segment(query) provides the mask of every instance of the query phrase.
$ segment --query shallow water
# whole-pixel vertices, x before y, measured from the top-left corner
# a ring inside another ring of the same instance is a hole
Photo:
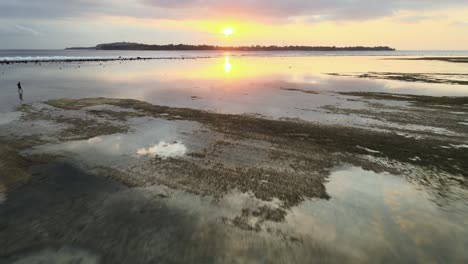
[[[223,56],[225,52],[221,51],[158,51],[110,50],[0,50],[0,60],[33,60],[41,58],[45,59],[76,58],[117,58],[120,56],[125,58],[138,57],[155,57],[159,58],[170,57],[218,57]],[[396,51],[247,51],[239,51],[229,52],[234,56],[278,57],[306,57],[329,56],[468,56],[468,51],[458,50],[433,51],[427,50],[398,50]]]
[[[10,236],[17,236],[15,245],[28,244],[29,238],[36,236],[40,247],[16,252],[12,259],[26,261],[52,259],[92,261],[136,261],[143,262],[156,259],[172,262],[194,261],[207,263],[307,263],[311,262],[328,263],[379,263],[383,262],[416,263],[465,263],[468,259],[465,250],[468,245],[466,219],[468,215],[466,211],[442,209],[431,201],[425,190],[412,185],[400,176],[370,172],[357,167],[346,166],[335,168],[326,186],[331,200],[309,200],[292,209],[288,214],[284,223],[266,223],[261,232],[246,231],[227,224],[226,219],[231,219],[243,208],[255,207],[262,203],[249,195],[235,192],[227,195],[219,201],[157,186],[141,188],[126,188],[106,179],[89,175],[66,164],[53,164],[35,168],[36,173],[49,176],[33,186],[27,186],[22,192],[14,191],[1,209],[0,213],[9,211],[1,224],[16,222],[8,230]],[[58,243],[50,244],[45,242],[53,239],[77,241],[73,246]],[[52,237],[42,236],[40,230],[46,230]]]
[[[453,203],[445,208],[438,207],[424,188],[410,183],[400,176],[391,175],[387,173],[379,174],[367,171],[356,167],[346,166],[336,169],[330,176],[330,182],[326,185],[327,191],[332,198],[328,201],[319,200],[306,202],[294,209],[288,217],[288,222],[298,229],[299,233],[306,234],[312,238],[318,239],[324,244],[345,255],[349,256],[355,263],[379,263],[389,261],[407,263],[465,263],[468,259],[464,252],[468,245],[468,230],[466,221],[468,214],[464,201]]]
[[[86,163],[90,166],[111,166],[124,167],[141,160],[147,160],[147,158],[156,157],[164,158],[184,156],[186,153],[199,150],[200,138],[196,143],[191,134],[201,126],[195,122],[181,120],[173,121],[145,117],[131,119],[132,129],[129,133],[121,133],[90,138],[85,140],[67,141],[62,143],[41,145],[25,152],[28,154],[33,154],[46,153],[55,155],[68,156],[78,163]]]
[[[0,86],[2,94],[0,98],[0,111],[8,111],[21,102],[16,91],[16,82],[22,81],[24,102],[44,101],[48,99],[70,97],[94,97],[98,96],[136,99],[146,101],[154,104],[203,109],[226,113],[257,113],[269,116],[306,117],[312,113],[303,113],[299,109],[309,109],[326,104],[334,104],[342,101],[327,93],[337,91],[376,91],[432,95],[468,95],[467,85],[426,84],[394,81],[358,79],[351,77],[341,77],[325,75],[329,73],[391,72],[467,73],[467,65],[436,61],[419,61],[385,60],[392,57],[364,56],[275,57],[237,57],[227,54],[220,57],[191,60],[171,60],[112,62],[21,64],[0,65]],[[316,95],[286,89],[300,89],[321,93]]]
[[[248,193],[233,192],[219,200],[161,186],[128,188],[112,180],[99,177],[83,170],[95,166],[121,168],[140,165],[146,160],[179,158],[203,149],[216,140],[213,132],[193,121],[138,117],[130,120],[132,128],[130,132],[43,145],[27,150],[23,154],[52,154],[62,156],[60,162],[34,167],[34,183],[4,195],[0,184],[0,237],[16,242],[8,244],[15,253],[13,259],[24,262],[48,259],[95,262],[101,258],[109,262],[146,262],[156,259],[166,262],[231,263],[305,263],[311,262],[352,263],[400,262],[405,263],[468,263],[468,223],[467,191],[460,187],[435,194],[433,190],[408,176],[370,172],[358,167],[342,166],[332,171],[325,188],[331,200],[308,200],[289,210],[284,223],[265,222],[260,232],[242,230],[229,223],[244,208],[257,207],[268,202],[260,201]],[[323,111],[322,106],[333,106],[359,110],[368,108],[367,103],[334,93],[338,91],[372,91],[408,94],[468,96],[468,86],[360,79],[326,75],[330,73],[391,72],[468,74],[468,65],[448,62],[387,60],[381,56],[246,56],[216,53],[208,59],[116,62],[18,64],[0,66],[0,129],[12,124],[21,129],[20,113],[12,110],[21,103],[16,92],[16,82],[23,82],[24,102],[30,103],[57,98],[103,97],[136,99],[160,105],[194,108],[222,113],[249,114],[277,118],[298,118],[313,122],[367,127],[390,125],[369,117]],[[57,133],[64,127],[44,120],[31,129],[7,130],[0,131],[1,136]],[[253,159],[248,154],[234,156],[229,149],[244,148],[235,144],[219,154],[226,163],[245,164]],[[444,128],[409,124],[407,130],[431,131],[438,136],[454,136],[453,132]],[[391,107],[406,107],[410,102],[378,100],[382,104]],[[98,106],[85,109],[123,111],[112,106]],[[459,149],[467,148],[463,143],[440,146]],[[370,155],[379,153],[372,149],[360,147]],[[456,199],[444,197],[455,192]],[[51,245],[49,241],[68,241]],[[465,112],[453,112],[462,118]],[[267,204],[277,205],[278,201],[273,200]],[[249,219],[253,225],[257,219]]]
[[[334,92],[366,91],[446,96],[457,96],[468,95],[468,86],[463,85],[436,84],[364,79],[328,75],[328,73],[353,73],[373,71],[380,72],[422,72],[467,74],[467,64],[463,64],[434,61],[420,61],[388,60],[394,57],[370,56],[296,56],[288,57],[242,56],[227,53],[217,57],[187,60],[178,60],[168,59],[149,61],[20,64],[0,65],[0,112],[9,112],[22,103],[28,103],[58,98],[104,97],[137,99],[154,104],[175,107],[185,107],[231,114],[254,114],[276,119],[285,118],[293,118],[325,124],[365,127],[393,128],[418,131],[438,131],[447,135],[456,133],[433,125],[409,126],[386,122],[364,115],[346,114],[324,110],[325,107],[352,109],[369,109],[367,104],[352,97],[339,95]],[[389,106],[407,106],[409,102],[380,100],[379,103]],[[22,101],[17,97],[16,88],[17,81],[22,82],[24,92]]]

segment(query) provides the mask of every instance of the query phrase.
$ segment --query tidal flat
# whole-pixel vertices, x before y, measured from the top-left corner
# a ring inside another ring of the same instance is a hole
[[[189,221],[183,224],[198,229],[196,241],[205,243],[219,235],[220,230],[205,230],[207,222],[214,221],[216,228],[234,231],[236,235],[256,243],[256,237],[269,236],[270,243],[286,244],[296,250],[304,250],[313,240],[314,234],[304,234],[290,223],[296,221],[294,212],[305,203],[316,200],[329,201],[335,195],[326,189],[334,172],[359,170],[368,174],[408,179],[427,191],[428,198],[436,209],[461,204],[466,206],[468,181],[468,145],[468,128],[461,123],[463,116],[452,111],[468,114],[465,98],[443,98],[373,93],[340,93],[352,100],[361,100],[375,106],[380,100],[411,101],[411,107],[402,107],[379,105],[380,112],[374,116],[388,122],[402,124],[400,128],[389,131],[330,125],[315,124],[298,120],[275,120],[247,115],[231,115],[191,109],[160,106],[130,99],[90,98],[80,99],[59,99],[19,106],[20,117],[2,126],[2,171],[12,176],[3,181],[3,188],[7,195],[1,210],[1,256],[30,257],[23,249],[44,244],[44,249],[36,254],[56,248],[59,252],[72,250],[111,262],[160,258],[179,259],[174,252],[146,250],[151,244],[158,245],[176,242],[160,241],[161,232],[175,232],[164,236],[187,236],[178,233],[196,231],[167,230],[164,221]],[[193,259],[202,260],[208,257],[207,252],[197,250],[190,240],[177,246],[189,251]],[[411,127],[431,124],[435,119],[442,128],[454,132],[449,136],[430,130],[418,131]],[[180,202],[181,196],[203,203],[189,206],[189,216],[178,218]],[[328,111],[369,116],[369,111],[323,107]],[[333,252],[333,246],[329,244],[331,252],[319,252],[334,260],[341,257]],[[144,224],[152,231],[148,233],[129,227]],[[114,228],[125,230],[125,242],[119,239]],[[207,211],[217,210],[196,220],[189,218]],[[73,245],[93,245],[88,249],[66,248]],[[294,257],[305,260],[312,256],[301,254]],[[363,195],[366,203],[374,197]],[[123,210],[122,203],[132,205]],[[39,127],[48,126],[48,131]],[[295,255],[296,251],[285,253]]]
[[[24,101],[19,101],[15,94],[1,97],[0,114],[0,263],[188,263],[371,263],[392,262],[415,263],[467,263],[468,231],[468,93],[463,83],[435,83],[342,76],[352,72],[389,72],[387,61],[371,58],[239,58],[227,57],[193,60],[166,60],[93,63],[31,64],[3,65],[0,87],[8,87],[26,73]],[[444,72],[446,62],[437,62],[434,72],[452,76],[462,76],[464,68],[454,63]],[[428,72],[425,61],[390,61],[401,68],[413,63],[420,65],[411,72]],[[320,73],[311,69],[321,64]]]
[[[450,84],[463,85],[468,85],[468,74],[446,73],[409,73],[387,72],[367,72],[369,73],[351,74],[346,74],[330,73],[330,75],[339,76],[345,76],[369,79],[394,80],[398,81],[422,83]]]
[[[446,57],[439,56],[435,57],[426,57],[408,58],[404,58],[401,60],[418,60],[435,61],[439,61],[455,63],[468,63],[468,57],[458,57],[460,56],[454,57],[456,56]]]

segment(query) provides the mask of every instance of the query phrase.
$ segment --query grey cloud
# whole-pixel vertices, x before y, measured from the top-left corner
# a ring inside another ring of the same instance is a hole
[[[1,23],[0,28],[0,36],[37,36],[41,35],[40,31],[39,31],[32,26],[30,25],[15,23]]]
[[[275,19],[288,18],[296,16],[301,16],[320,17],[326,20],[362,20],[390,15],[401,10],[424,10],[438,8],[445,8],[453,6],[468,6],[468,0],[447,0],[443,1],[437,0],[333,0],[269,0],[262,1],[256,0],[239,0],[235,1],[227,0],[181,0],[177,1],[165,0],[139,0],[142,2],[149,5],[160,8],[164,8],[174,12],[182,10],[191,10],[197,12],[191,12],[196,16],[221,16],[231,13],[235,13],[241,16],[250,16],[271,18]]]
[[[193,18],[221,18],[227,16],[243,17],[247,18],[251,17],[267,19],[280,22],[297,16],[309,17],[314,20],[362,20],[391,15],[400,10],[424,10],[434,8],[444,8],[454,6],[468,6],[467,0],[364,0],[103,0],[99,1],[91,0],[1,0],[0,5],[0,17],[41,19],[66,18],[99,15],[115,15],[135,17],[167,18],[172,19],[188,17]]]
[[[65,1],[59,0],[43,0],[39,1],[31,0],[2,0],[0,3],[0,16],[3,18],[47,18],[79,16],[91,12],[99,6],[99,4],[95,4],[95,1],[83,0],[69,0]]]
[[[414,15],[410,16],[404,16],[399,19],[401,22],[410,23],[419,23],[425,20],[442,20],[447,18],[447,16],[438,16],[420,15]]]
[[[39,31],[31,27],[26,26],[18,24],[15,24],[14,27],[15,28],[17,32],[33,35],[37,36],[41,34]]]
[[[468,22],[460,21],[454,21],[456,22],[452,22],[451,25],[456,27],[467,28],[468,26]]]

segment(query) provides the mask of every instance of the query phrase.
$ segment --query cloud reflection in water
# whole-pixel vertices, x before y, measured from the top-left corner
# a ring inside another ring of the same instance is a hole
[[[145,148],[141,148],[137,149],[137,155],[140,156],[158,156],[164,159],[171,157],[175,157],[182,156],[186,153],[187,149],[185,145],[179,142],[168,143],[164,141],[162,141],[157,144],[151,147]]]

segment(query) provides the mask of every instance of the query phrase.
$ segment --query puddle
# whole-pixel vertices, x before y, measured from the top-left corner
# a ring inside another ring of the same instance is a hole
[[[461,145],[450,144],[450,146],[457,149],[462,148],[468,148],[468,144],[459,144]]]
[[[104,111],[119,112],[123,112],[136,113],[137,111],[133,109],[126,108],[122,108],[117,106],[111,105],[103,104],[101,105],[97,105],[85,107],[81,108],[84,110]]]
[[[0,125],[4,125],[17,120],[21,117],[22,113],[20,112],[8,112],[4,113],[0,112]]]
[[[157,156],[163,158],[163,159],[171,157],[177,157],[185,155],[187,151],[187,149],[185,145],[180,142],[166,143],[168,142],[162,141],[157,144],[151,147],[147,148],[141,148],[137,149],[137,155],[140,156]]]
[[[360,146],[358,144],[357,148],[361,149],[373,154],[379,154],[382,152],[374,150]]]
[[[122,166],[147,156],[151,157],[158,156],[163,158],[183,156],[189,150],[198,150],[200,143],[195,141],[191,136],[195,130],[200,129],[201,125],[197,122],[177,120],[178,121],[172,121],[156,118],[145,117],[143,118],[133,118],[130,120],[132,131],[124,134],[120,133],[111,135],[94,137],[87,140],[70,141],[57,144],[47,144],[36,147],[26,152],[26,154],[32,154],[43,153],[66,156],[78,161],[87,163],[89,165],[109,166],[114,165]]]
[[[81,249],[70,247],[66,247],[54,248],[50,247],[44,249],[23,254],[25,256],[18,257],[13,261],[9,263],[14,264],[19,264],[42,263],[52,263],[50,264],[59,263],[67,263],[96,264],[101,263],[99,257],[91,253]]]
[[[456,210],[444,210],[431,201],[429,195],[422,189],[408,182],[403,178],[385,173],[379,174],[354,167],[343,167],[333,172],[330,177],[330,182],[326,184],[327,192],[331,197],[330,201],[318,200],[308,201],[293,209],[287,217],[287,222],[304,238],[314,239],[334,250],[337,256],[346,256],[347,262],[366,263],[381,263],[390,259],[395,262],[412,263],[430,263],[434,261],[438,263],[466,263],[468,257],[464,252],[468,245],[468,226],[466,222],[468,215],[468,209],[463,201],[459,204],[451,204]]]
[[[6,198],[7,193],[6,195],[7,190],[5,186],[1,183],[0,184],[0,205],[5,202],[7,197]]]

